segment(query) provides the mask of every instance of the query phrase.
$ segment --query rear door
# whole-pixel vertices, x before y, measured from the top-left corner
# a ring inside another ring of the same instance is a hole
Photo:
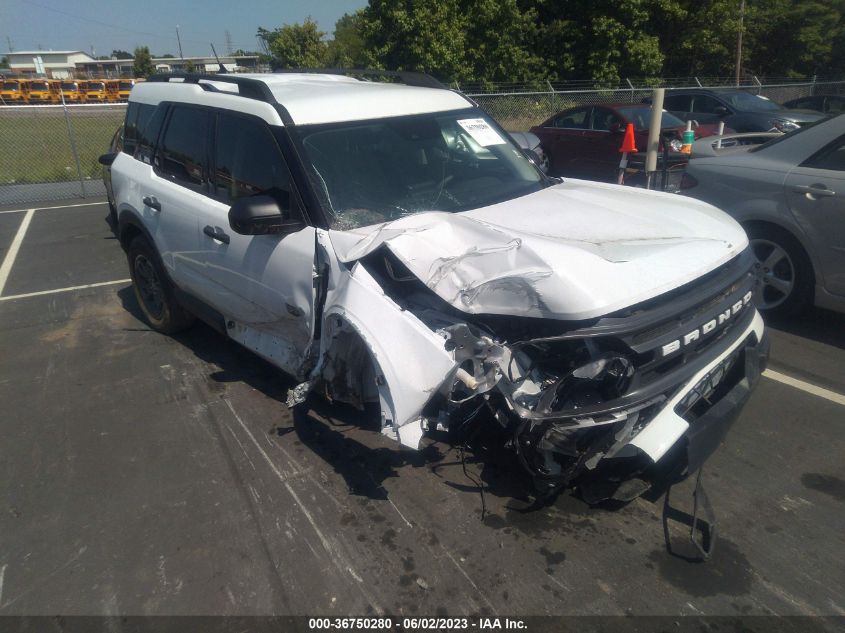
[[[822,282],[826,289],[833,294],[845,296],[845,136],[842,136],[790,172],[785,180],[786,195],[793,213],[812,243],[823,278],[816,282]]]
[[[723,118],[733,113],[728,106],[712,96],[703,94],[696,94],[693,96],[692,111],[690,117],[700,123],[717,123]],[[718,108],[725,108],[726,113],[720,114],[717,111]]]
[[[184,104],[170,106],[168,112],[161,106],[155,111],[141,136],[135,155],[142,163],[152,164],[149,177],[140,181],[140,196],[144,221],[151,233],[170,277],[182,289],[191,292],[197,291],[197,280],[192,254],[197,245],[197,211],[206,204],[209,182],[208,154],[212,115],[208,109]],[[167,118],[156,147],[153,136],[159,117]]]
[[[292,184],[289,170],[273,131],[262,119],[221,110],[216,116],[212,160],[213,168],[210,198],[197,210],[199,244],[193,257],[200,280],[199,297],[225,316],[229,335],[289,373],[296,375],[312,339],[313,328],[314,262],[316,233],[314,227],[308,226],[295,233],[284,235],[240,235],[230,228],[228,215],[231,205],[240,198],[268,194],[293,216],[302,215],[300,199]]]

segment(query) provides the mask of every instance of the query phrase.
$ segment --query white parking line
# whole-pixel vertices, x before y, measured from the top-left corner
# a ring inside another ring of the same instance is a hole
[[[84,203],[46,207],[41,207],[30,209],[36,211],[43,210],[47,210],[68,208],[101,205],[107,205],[106,201],[98,202]],[[4,214],[19,213],[31,210],[29,209],[16,209],[12,210],[6,210],[0,211],[0,214]]]
[[[13,300],[53,294],[106,286],[131,282],[131,279],[122,279],[120,280],[110,281],[62,288],[8,296],[0,296],[0,302],[5,301]]]
[[[24,217],[12,242],[0,268],[0,296],[1,296],[6,283],[26,232],[29,226],[35,209],[28,209]]]
[[[768,378],[830,401],[841,405],[845,405],[845,395],[812,384],[792,377],[770,369],[766,369],[762,375]]]

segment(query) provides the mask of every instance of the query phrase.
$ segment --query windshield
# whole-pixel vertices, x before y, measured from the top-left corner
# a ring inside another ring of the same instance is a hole
[[[105,90],[105,85],[101,82],[89,82],[86,88],[90,91],[101,91]]]
[[[78,88],[77,84],[73,82],[63,82],[61,85],[62,90],[67,91],[76,91]]]
[[[409,215],[429,211],[457,212],[480,207],[527,194],[545,187],[545,178],[524,156],[521,151],[493,121],[481,111],[473,109],[454,112],[429,114],[335,124],[294,127],[307,156],[312,182],[322,196],[333,229],[346,230],[385,222]]]
[[[783,109],[779,105],[764,97],[744,92],[736,92],[734,93],[724,93],[720,95],[739,111],[752,112],[764,112],[777,111]]]
[[[31,85],[31,90],[42,91],[50,90],[48,85],[47,82],[33,82]]]
[[[8,81],[3,84],[4,89],[8,90],[15,91],[19,90],[19,83],[17,82],[10,82]]]
[[[133,83],[128,81],[121,81],[119,84],[119,90],[125,91],[130,90],[132,89],[133,85]]]
[[[634,123],[636,129],[649,129],[651,112],[650,107],[635,107],[620,107],[616,109],[629,121]],[[672,114],[664,110],[661,119],[661,128],[682,127],[686,125],[684,121]]]

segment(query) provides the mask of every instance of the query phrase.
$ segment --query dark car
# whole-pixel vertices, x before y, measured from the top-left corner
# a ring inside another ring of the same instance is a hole
[[[831,115],[838,114],[845,112],[845,96],[839,95],[815,95],[811,96],[794,99],[783,104],[784,108],[811,110]]]
[[[664,100],[664,108],[683,120],[693,120],[703,123],[717,124],[721,121],[738,133],[755,132],[763,132],[773,130],[788,132],[798,128],[803,125],[820,119],[824,116],[818,112],[809,111],[789,110],[765,97],[740,90],[721,90],[717,91],[692,89],[667,91]]]
[[[651,109],[648,105],[625,103],[583,106],[562,111],[531,130],[539,139],[549,164],[548,173],[557,176],[568,176],[615,182],[621,155],[619,151],[628,123],[633,123],[637,148],[641,151],[630,158],[633,164],[644,163]],[[669,164],[686,162],[687,156],[681,153],[681,136],[687,124],[664,110],[661,122],[661,138],[668,139],[670,155]],[[696,139],[716,133],[716,125],[703,124],[693,128]]]

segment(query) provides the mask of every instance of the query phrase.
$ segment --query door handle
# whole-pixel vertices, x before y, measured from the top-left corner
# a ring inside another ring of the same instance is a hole
[[[213,239],[226,244],[230,244],[230,236],[221,229],[208,225],[203,228],[203,233]]]
[[[144,205],[153,209],[160,212],[161,210],[161,205],[155,196],[145,196],[142,200]]]
[[[829,189],[824,184],[819,183],[808,186],[804,185],[797,185],[793,187],[793,192],[806,194],[810,199],[814,196],[825,197],[831,197],[836,195],[834,191]]]

